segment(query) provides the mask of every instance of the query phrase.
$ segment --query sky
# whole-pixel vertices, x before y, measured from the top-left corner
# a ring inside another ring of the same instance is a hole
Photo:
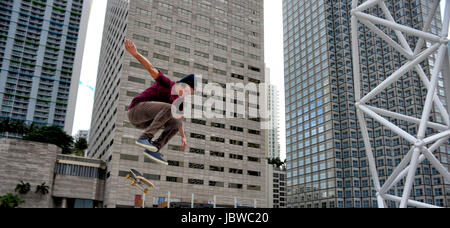
[[[107,0],[94,0],[92,6],[85,47],[85,52],[82,65],[80,84],[73,130],[74,135],[80,130],[89,130],[94,100],[94,95],[101,44],[103,27]],[[271,74],[271,84],[276,85],[279,91],[280,97],[279,96],[280,104],[279,110],[280,118],[280,133],[281,155],[283,161],[286,157],[285,121],[284,82],[284,68],[283,43],[282,0],[264,0],[265,16],[265,57],[266,67],[270,68]],[[442,1],[441,12],[443,12],[444,1]]]

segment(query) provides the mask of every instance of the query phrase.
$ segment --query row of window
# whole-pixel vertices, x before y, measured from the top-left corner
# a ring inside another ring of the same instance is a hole
[[[227,58],[222,57],[214,55],[213,59],[214,61],[232,65],[238,68],[245,68],[245,64],[241,62],[233,60],[229,63]],[[153,53],[153,58],[160,60],[170,62],[170,56],[157,53]],[[189,67],[192,64],[188,61],[183,59],[177,58],[173,58],[173,62],[180,65]],[[205,71],[209,71],[209,67],[195,62],[193,64],[193,68]],[[192,51],[188,48],[182,46],[175,45],[175,50],[182,52],[189,53]],[[193,53],[197,56],[209,59],[210,55],[206,53],[200,51],[196,51]],[[258,73],[261,73],[261,68],[250,65],[247,65],[248,70]],[[222,75],[226,75],[226,71],[215,68],[213,68],[214,73],[220,74]],[[260,60],[259,56],[251,54],[247,56],[255,60]],[[246,55],[241,51],[236,50],[238,49],[233,49],[231,53],[237,53],[240,55]],[[131,62],[130,65],[134,67],[141,68],[137,62]],[[143,50],[139,50],[144,56],[148,56],[148,51]],[[170,48],[170,43],[165,43],[164,46]],[[135,36],[135,38],[139,36]],[[242,78],[239,79],[243,80]]]
[[[97,168],[84,166],[67,164],[57,163],[55,169],[55,174],[71,176],[90,178],[94,178],[103,180],[106,178],[106,174],[105,170]]]
[[[205,164],[189,163],[188,167],[192,169],[205,170]],[[216,172],[220,172],[224,173],[225,171],[225,167],[216,166],[212,166],[210,165],[208,170],[211,171]],[[228,168],[228,173],[235,174],[243,175],[244,173],[244,169]],[[184,162],[176,161],[172,161],[168,160],[169,166],[180,167],[185,167],[185,166]],[[257,171],[255,171],[247,170],[247,174],[245,175],[259,177],[261,176],[261,172]],[[240,155],[236,155],[234,156],[238,156]]]
[[[246,6],[234,2],[230,2],[227,0],[218,0],[218,2],[228,7],[228,9],[223,9],[219,7],[213,6],[211,2],[206,1],[196,2],[193,4],[193,0],[183,0],[182,3],[186,4],[178,7],[164,2],[158,2],[158,10],[162,12],[167,12],[172,14],[174,9],[176,9],[177,13],[181,16],[191,19],[194,14],[191,10],[189,10],[190,5],[194,5],[197,10],[202,10],[206,13],[214,12],[216,14],[215,17],[222,16],[231,18],[241,22],[245,22],[245,18],[242,14],[246,15],[248,18],[248,23],[252,25],[259,26],[260,24],[259,20],[252,19],[253,17],[257,18],[260,16],[260,12],[252,8],[251,6],[255,6],[259,9],[261,9],[261,2],[254,0],[250,0],[250,4]],[[203,21],[209,23],[212,19],[202,14],[198,14],[197,17],[198,19]],[[151,0],[146,2],[147,6],[152,3]],[[240,14],[236,14],[237,11]]]
[[[338,199],[337,204],[337,208],[377,208],[378,204],[376,200],[364,200],[361,202],[360,200],[350,201],[348,200],[344,202],[345,201],[339,201]],[[335,208],[336,206],[335,201],[330,201],[332,202],[325,202],[321,203],[321,207],[319,203],[315,203],[301,204],[297,202],[289,202],[287,206],[289,208],[320,208],[318,207],[325,208]],[[444,199],[434,199],[436,200],[430,199],[425,200],[423,199],[418,199],[417,201],[424,203],[433,204],[437,206],[445,206],[444,201],[445,203]],[[394,208],[398,208],[398,203],[390,201],[387,205],[389,207]]]
[[[183,178],[181,177],[167,176],[166,177],[165,181],[167,182],[176,183],[185,183]],[[187,183],[186,181],[187,184],[196,185],[204,185],[206,184],[204,180],[198,179],[188,178]],[[214,181],[208,181],[208,186],[213,187],[223,188],[225,187],[225,183],[224,182]],[[148,174],[143,174],[146,179],[157,181],[161,181],[162,180],[160,175]],[[235,183],[228,183],[228,188],[233,189],[244,189],[244,185],[243,184]],[[246,190],[255,191],[261,191],[261,186],[255,185],[247,185],[247,186]],[[130,173],[127,171],[119,171],[119,176],[121,177],[125,177]]]

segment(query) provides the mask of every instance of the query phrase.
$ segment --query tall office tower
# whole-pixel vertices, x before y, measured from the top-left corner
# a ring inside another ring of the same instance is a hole
[[[267,208],[286,208],[287,204],[286,189],[286,167],[284,166],[277,167],[274,165],[267,165],[267,173],[266,177],[267,187],[266,193],[267,203]]]
[[[74,140],[79,140],[77,139],[83,138],[87,140],[88,140],[89,132],[88,130],[79,130],[75,136],[74,135]]]
[[[284,22],[287,149],[287,163],[288,207],[377,207],[376,195],[371,183],[368,162],[361,133],[356,118],[352,64],[350,17],[351,1],[335,0],[326,1],[322,0],[312,1],[283,0]],[[401,66],[407,60],[365,27],[361,26],[359,30],[359,39],[361,50],[362,90],[366,94]],[[426,92],[416,72],[409,72],[399,83],[386,89],[371,105],[381,107],[407,115],[420,118]],[[384,182],[411,147],[396,134],[374,121],[369,121],[368,126],[380,178]],[[426,161],[418,169],[412,196],[416,200],[441,206],[448,206],[448,188],[443,179]],[[393,13],[397,22],[410,26],[421,27],[434,1],[388,0],[388,7]],[[446,165],[449,147],[444,145],[435,154]],[[418,131],[418,126],[398,121],[402,128],[412,134]],[[401,196],[404,182],[400,182],[389,194]],[[436,15],[432,30],[439,31],[441,26],[440,15]],[[428,61],[422,64],[429,75],[432,65]],[[440,83],[441,95],[445,95],[444,81],[448,79],[442,79]],[[442,122],[442,118],[435,112],[432,118],[437,122]],[[416,40],[408,36],[411,47],[415,47]],[[382,14],[381,10],[370,8],[371,13]],[[394,202],[386,202],[389,207],[395,206]]]
[[[65,1],[55,0],[45,1],[5,0],[0,2],[0,99],[1,111],[0,118],[11,118],[44,125],[55,125],[64,128],[68,134],[72,134],[72,128],[79,80],[89,13],[92,0],[69,0]]]
[[[147,71],[130,55],[123,49],[123,38],[134,39],[140,53],[147,57],[158,69],[174,81],[190,73],[203,76],[203,83],[217,83],[223,87],[228,83],[264,83],[263,2],[258,0],[241,1],[235,0],[208,1],[190,0],[158,1],[154,0],[138,1],[108,0],[94,108],[90,133],[90,146],[88,156],[106,160],[108,164],[105,198],[105,206],[111,207],[134,206],[135,196],[143,194],[128,185],[124,177],[130,168],[137,168],[158,187],[151,190],[151,199],[147,196],[147,206],[168,200],[170,194],[170,202],[185,201],[190,202],[193,195],[196,202],[211,202],[215,199],[218,205],[222,203],[233,205],[235,197],[238,204],[261,207],[265,206],[265,134],[258,119],[244,119],[234,113],[239,118],[227,119],[188,119],[184,121],[188,144],[186,151],[180,151],[181,138],[177,135],[162,152],[170,166],[164,167],[151,162],[143,156],[143,149],[134,144],[142,132],[134,128],[129,122],[127,115],[127,108],[134,96],[145,90],[154,82]],[[232,99],[232,104],[246,104],[240,99]],[[223,113],[221,109],[217,108],[216,112]],[[193,105],[195,109],[203,108]],[[223,96],[219,100],[226,100]]]
[[[280,157],[280,153],[279,130],[279,92],[276,86],[269,83],[267,85],[267,91],[266,93],[267,97],[266,102],[267,100],[267,112],[269,120],[269,124],[267,133],[266,137],[267,153],[267,158],[276,158]],[[270,69],[266,68],[266,82],[270,82]]]

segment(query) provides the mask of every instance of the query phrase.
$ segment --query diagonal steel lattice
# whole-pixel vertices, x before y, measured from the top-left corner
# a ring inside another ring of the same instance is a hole
[[[384,0],[371,0],[363,1],[360,5],[358,0],[352,0],[352,17],[351,22],[353,66],[357,115],[363,137],[371,175],[377,195],[377,200],[379,208],[385,208],[387,200],[400,203],[400,208],[412,207],[429,208],[438,207],[410,199],[410,193],[412,189],[417,167],[426,159],[441,174],[446,181],[450,183],[450,173],[433,154],[442,145],[450,138],[450,117],[447,110],[437,95],[438,76],[442,73],[443,77],[449,79],[450,73],[448,61],[448,38],[450,15],[450,0],[446,0],[445,12],[442,30],[438,36],[430,33],[431,25],[440,4],[441,0],[434,0],[432,9],[425,20],[422,30],[420,30],[397,23],[391,13]],[[366,95],[362,94],[361,87],[360,52],[358,38],[358,30],[360,23],[364,25],[407,59],[407,62]],[[395,83],[411,71],[416,71],[427,90],[427,94],[422,114],[421,119],[397,113],[383,109],[369,106],[370,101],[391,85]],[[366,116],[375,120],[409,142],[412,146],[410,150],[383,185],[381,185],[366,123]],[[388,120],[388,118],[406,121],[412,123],[417,124],[419,128],[416,137],[410,134]],[[437,57],[431,76],[427,75],[420,63],[429,59],[434,53]],[[406,177],[402,198],[388,194],[389,190]],[[433,104],[439,110],[445,124],[435,123],[430,121]],[[379,7],[384,14],[383,18],[366,13],[371,7]],[[406,35],[417,37],[418,41],[414,50],[411,48],[407,41]],[[394,41],[391,35],[387,35],[380,27],[390,29],[395,32],[398,42]],[[426,136],[428,127],[440,132],[430,136]],[[431,43],[430,47],[425,46],[426,42]]]

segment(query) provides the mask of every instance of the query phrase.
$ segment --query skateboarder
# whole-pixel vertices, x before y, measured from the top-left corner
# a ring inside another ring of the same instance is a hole
[[[172,104],[180,98],[181,99],[193,93],[196,85],[195,75],[192,74],[185,77],[181,80],[177,82],[172,81],[159,71],[143,56],[139,53],[133,41],[125,39],[125,49],[145,67],[156,82],[149,88],[134,98],[128,109],[128,117],[132,125],[139,129],[146,130],[135,143],[147,150],[143,154],[150,159],[156,162],[164,165],[168,165],[159,152],[179,131],[182,138],[181,149],[184,151],[186,147],[186,139],[183,126],[182,117],[176,119],[172,115]],[[156,134],[161,128],[163,131],[159,138],[153,141]],[[183,111],[182,104],[179,111]]]

